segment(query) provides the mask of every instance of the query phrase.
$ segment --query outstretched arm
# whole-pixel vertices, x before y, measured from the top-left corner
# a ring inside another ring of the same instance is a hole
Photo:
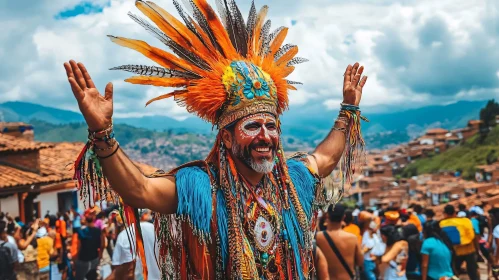
[[[346,123],[337,120],[328,135],[316,148],[310,157],[308,158],[313,167],[321,177],[326,177],[332,172],[338,163],[344,151],[346,142],[345,139],[345,129],[347,129]],[[362,95],[362,89],[367,80],[367,75],[360,79],[364,69],[363,65],[359,67],[359,63],[355,63],[354,66],[348,65],[344,74],[343,97],[343,103],[346,104],[358,106]],[[339,119],[344,118],[347,116],[341,112],[340,111]]]
[[[147,178],[140,171],[117,145],[109,149],[96,152],[99,157],[103,172],[112,187],[123,199],[125,203],[133,207],[142,208],[147,208],[165,214],[170,214],[175,212],[177,205],[176,188],[173,178]],[[113,112],[113,87],[111,83],[107,83],[104,96],[100,94],[85,67],[82,63],[77,63],[72,60],[68,63],[64,63],[69,82],[76,99],[90,131],[101,131],[110,126]],[[103,140],[95,143],[96,148],[101,149],[110,148]]]

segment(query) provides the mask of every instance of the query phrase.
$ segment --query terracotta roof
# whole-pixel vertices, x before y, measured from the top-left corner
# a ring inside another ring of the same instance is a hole
[[[42,185],[62,182],[72,180],[73,174],[72,165],[85,144],[77,142],[73,143],[64,142],[60,143],[50,144],[51,147],[40,150],[40,172],[36,173],[25,171],[9,166],[0,165],[0,189],[36,185]],[[146,175],[158,170],[150,166],[142,163],[134,162]],[[50,143],[45,143],[43,144],[47,145]]]
[[[440,128],[436,128],[432,129],[427,130],[427,132],[425,133],[430,134],[434,134],[447,133],[448,131],[448,130]]]
[[[467,123],[471,125],[476,124],[481,124],[482,122],[482,120],[471,120]]]
[[[458,141],[460,140],[457,136],[453,135],[448,137],[447,136],[446,141]]]
[[[16,137],[4,134],[0,134],[0,152],[11,151],[15,152],[16,151],[23,151],[38,150],[49,147],[54,145],[50,143],[46,143],[31,141]]]

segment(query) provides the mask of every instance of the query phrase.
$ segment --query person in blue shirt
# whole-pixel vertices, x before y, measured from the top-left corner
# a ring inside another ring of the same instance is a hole
[[[439,223],[435,221],[430,221],[425,224],[423,232],[425,239],[422,244],[421,253],[422,260],[421,269],[421,280],[436,280],[441,279],[441,277],[450,277],[454,276],[452,264],[453,249],[444,232],[440,228]]]

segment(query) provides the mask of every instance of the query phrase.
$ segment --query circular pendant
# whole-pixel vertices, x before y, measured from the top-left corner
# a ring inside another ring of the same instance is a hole
[[[254,229],[255,241],[258,248],[262,251],[266,251],[272,246],[274,239],[275,236],[271,225],[269,221],[265,218],[261,216],[256,220]]]

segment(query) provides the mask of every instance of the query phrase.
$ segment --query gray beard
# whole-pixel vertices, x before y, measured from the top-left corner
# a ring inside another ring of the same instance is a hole
[[[255,162],[251,155],[245,156],[243,152],[241,147],[236,143],[232,146],[231,150],[233,154],[234,155],[240,160],[242,161],[252,169],[256,172],[260,173],[264,173],[264,174],[272,172],[273,169],[276,163],[272,160],[262,159],[262,162],[260,163]]]

